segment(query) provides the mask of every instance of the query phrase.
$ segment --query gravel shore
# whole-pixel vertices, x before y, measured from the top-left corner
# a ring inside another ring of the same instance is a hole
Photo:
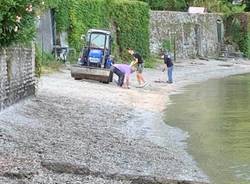
[[[197,166],[191,155],[186,152],[186,140],[188,133],[165,124],[163,118],[163,113],[169,103],[169,95],[181,91],[184,86],[209,79],[250,72],[250,61],[242,60],[219,61],[192,60],[175,63],[173,84],[153,82],[159,80],[166,80],[160,69],[147,69],[144,74],[150,84],[145,88],[136,88],[135,76],[132,76],[131,90],[119,88],[113,84],[109,85],[91,81],[76,81],[70,77],[70,71],[66,70],[42,77],[39,82],[36,96],[22,101],[15,105],[0,112],[0,184],[17,184],[21,183],[34,184],[77,184],[84,183],[93,184],[100,183],[115,184],[160,183],[165,184],[190,183],[209,183],[209,179]]]

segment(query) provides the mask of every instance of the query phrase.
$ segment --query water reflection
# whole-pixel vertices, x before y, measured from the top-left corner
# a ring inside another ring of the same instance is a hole
[[[166,114],[166,120],[168,124],[178,127],[189,132],[191,136],[188,140],[189,146],[188,150],[198,162],[200,167],[208,174],[213,183],[222,184],[238,183],[243,184],[250,184],[250,75],[239,75],[219,80],[211,80],[205,83],[188,87],[185,93],[174,95],[171,98],[173,104],[168,107]]]

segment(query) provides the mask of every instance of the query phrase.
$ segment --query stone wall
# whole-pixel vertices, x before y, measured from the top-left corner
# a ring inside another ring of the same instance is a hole
[[[19,47],[19,48],[0,49],[0,110],[28,96],[35,94],[35,63],[34,48],[23,48]]]
[[[195,58],[200,56],[205,57],[210,57],[217,56],[220,49],[220,46],[222,43],[224,31],[223,30],[223,26],[222,17],[218,14],[212,14],[208,13],[204,14],[192,14],[185,12],[158,11],[151,11],[150,24],[150,49],[152,53],[159,53],[163,42],[167,39],[171,44],[173,48],[175,43],[176,58]]]

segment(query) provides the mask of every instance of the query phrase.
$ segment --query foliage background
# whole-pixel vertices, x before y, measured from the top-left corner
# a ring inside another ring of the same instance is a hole
[[[127,55],[126,48],[129,47],[133,48],[142,54],[143,57],[148,57],[149,53],[149,7],[147,3],[137,1],[125,0],[69,0],[61,2],[56,8],[57,16],[57,27],[59,31],[67,31],[69,34],[69,40],[71,47],[75,48],[79,51],[82,46],[82,40],[80,40],[81,35],[86,33],[88,29],[93,28],[104,29],[108,29],[112,30],[114,39],[114,46],[113,53],[117,56],[121,57],[126,58]],[[70,2],[70,6],[66,5]]]
[[[1,0],[0,3],[0,47],[6,47],[11,45],[15,43],[26,43],[30,41],[35,35],[35,11],[37,8],[41,3],[41,1],[37,0]],[[30,10],[26,9],[32,4],[32,8]],[[21,18],[18,20],[17,16]]]
[[[158,10],[186,11],[189,6],[202,6],[207,7],[210,12],[220,12],[225,14],[225,19],[227,30],[234,34],[227,34],[226,40],[230,43],[235,43],[239,45],[240,50],[249,56],[250,51],[249,44],[249,29],[243,28],[248,26],[249,22],[244,20],[249,18],[244,18],[238,14],[250,10],[250,0],[244,1],[244,4],[234,5],[231,0],[137,0],[139,1],[131,0],[43,0],[0,0],[0,47],[6,47],[14,44],[30,42],[35,37],[36,17],[42,14],[43,10],[47,8],[51,8],[55,10],[56,14],[57,32],[66,31],[69,33],[69,41],[71,46],[79,50],[82,46],[81,35],[86,33],[89,28],[98,28],[111,29],[114,34],[114,52],[116,56],[121,56],[127,58],[126,48],[130,47],[141,53],[146,59],[149,55],[149,9]],[[32,11],[25,10],[32,3]],[[21,16],[20,22],[17,20],[16,16]]]
[[[227,43],[232,44],[237,44],[238,47],[241,52],[243,52],[246,57],[250,58],[250,13],[241,13],[239,14],[234,14],[230,16],[226,17],[226,18],[224,21],[226,29],[225,40]]]
[[[162,10],[179,11],[183,11],[187,9],[187,4],[185,0],[139,0],[147,3],[148,3],[151,9],[154,10]]]

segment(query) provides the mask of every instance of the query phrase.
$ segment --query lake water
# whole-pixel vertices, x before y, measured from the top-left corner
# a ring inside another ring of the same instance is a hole
[[[239,75],[217,80],[210,80],[201,84],[193,85],[185,88],[185,92],[181,94],[172,95],[170,99],[172,103],[167,109],[166,116],[166,121],[169,125],[178,127],[188,132],[190,136],[188,139],[188,151],[194,158],[197,162],[199,167],[208,175],[212,183],[219,184],[250,184],[250,74],[245,75]]]

